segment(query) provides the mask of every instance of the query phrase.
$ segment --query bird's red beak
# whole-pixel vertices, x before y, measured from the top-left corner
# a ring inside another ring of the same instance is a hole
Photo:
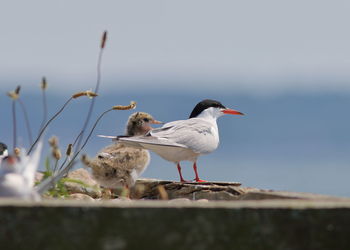
[[[244,115],[244,114],[238,111],[231,109],[225,109],[221,111],[225,114],[238,115]]]
[[[163,124],[165,123],[160,121],[154,120],[152,120],[148,123],[155,124]]]

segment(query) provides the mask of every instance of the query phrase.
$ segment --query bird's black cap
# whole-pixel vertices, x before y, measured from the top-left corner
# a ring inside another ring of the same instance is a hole
[[[7,145],[3,143],[0,142],[0,156],[3,155],[4,151],[7,150]]]
[[[189,118],[192,118],[196,117],[204,110],[211,107],[217,108],[221,108],[226,109],[226,108],[223,104],[218,101],[209,99],[206,99],[200,102],[196,105],[191,113]]]

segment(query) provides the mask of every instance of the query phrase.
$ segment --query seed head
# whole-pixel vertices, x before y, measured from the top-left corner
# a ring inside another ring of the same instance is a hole
[[[103,36],[102,34],[101,45],[101,49],[104,49],[106,43],[107,37],[107,31],[104,31]]]
[[[136,104],[138,104],[134,101],[131,101],[129,105],[125,106],[121,105],[113,106],[112,109],[115,110],[129,110],[134,109],[136,108]]]
[[[52,136],[48,141],[51,147],[53,148],[58,147],[58,138],[56,136]]]
[[[62,156],[61,153],[60,149],[57,147],[56,147],[52,149],[52,156],[57,160],[59,160],[61,157]]]
[[[47,88],[47,82],[45,77],[43,77],[42,80],[41,84],[41,88],[42,90],[46,90]]]
[[[69,144],[66,151],[66,155],[69,156],[71,155],[73,146],[72,144]]]
[[[82,96],[86,96],[90,98],[95,98],[93,97],[99,96],[97,94],[89,90],[85,91],[84,91],[73,94],[72,97],[75,99]]]
[[[18,85],[15,90],[15,92],[18,96],[19,95],[21,87],[22,86]]]
[[[7,92],[7,94],[11,99],[16,100],[19,98],[20,89],[21,89],[20,85],[19,84],[14,91]]]
[[[15,148],[14,149],[14,153],[18,158],[20,155],[21,150],[17,147]]]

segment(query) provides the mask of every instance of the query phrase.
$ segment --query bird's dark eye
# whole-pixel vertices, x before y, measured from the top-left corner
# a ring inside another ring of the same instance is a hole
[[[144,118],[143,121],[148,122],[149,122],[149,119],[148,118]]]

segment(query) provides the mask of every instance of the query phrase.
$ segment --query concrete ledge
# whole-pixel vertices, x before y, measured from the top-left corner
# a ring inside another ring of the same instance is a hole
[[[0,200],[0,243],[1,249],[115,249],[229,249],[259,249],[263,250],[279,249],[283,250],[322,249],[350,249],[350,242],[348,238],[350,234],[350,199],[326,200],[299,200],[288,199],[274,200],[226,202],[228,201],[208,202],[186,201],[126,201],[86,202],[53,200],[35,203],[10,200]]]

